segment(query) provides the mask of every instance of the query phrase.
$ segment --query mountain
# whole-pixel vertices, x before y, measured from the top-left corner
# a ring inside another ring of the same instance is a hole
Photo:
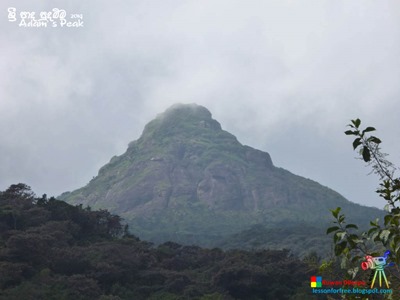
[[[220,245],[221,241],[231,236],[236,238],[240,232],[247,232],[253,225],[261,224],[267,229],[266,234],[275,228],[293,228],[306,224],[318,229],[309,233],[319,235],[323,241],[327,241],[323,232],[331,218],[330,209],[340,206],[346,213],[348,219],[357,223],[366,224],[369,220],[382,215],[381,210],[361,206],[350,202],[336,192],[313,181],[293,174],[281,168],[274,166],[268,153],[241,144],[235,136],[223,130],[220,125],[206,108],[195,104],[177,104],[168,109],[146,125],[140,139],[130,143],[126,152],[119,156],[114,156],[85,187],[63,194],[58,198],[69,203],[87,205],[95,209],[107,209],[125,219],[130,225],[132,232],[140,237],[158,243],[170,240],[186,244],[196,243],[205,246],[213,246]]]

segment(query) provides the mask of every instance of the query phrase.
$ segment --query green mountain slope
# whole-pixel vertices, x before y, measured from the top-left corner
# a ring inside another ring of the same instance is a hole
[[[341,206],[350,220],[364,225],[370,220],[382,214],[378,209],[364,207],[350,202],[334,191],[315,182],[293,174],[283,169],[274,166],[268,153],[243,145],[231,134],[221,129],[221,125],[214,119],[206,108],[193,104],[186,105],[180,104],[173,106],[146,125],[142,135],[138,140],[130,143],[126,152],[120,156],[113,157],[110,162],[101,168],[97,176],[83,188],[62,194],[59,198],[73,204],[84,204],[96,209],[104,208],[123,217],[130,225],[132,231],[140,237],[159,243],[170,240],[186,244],[196,243],[205,246],[214,246],[221,242],[221,239],[248,229],[253,225],[260,224],[269,228],[275,228],[288,225],[303,224],[324,228],[330,220],[329,209]]]

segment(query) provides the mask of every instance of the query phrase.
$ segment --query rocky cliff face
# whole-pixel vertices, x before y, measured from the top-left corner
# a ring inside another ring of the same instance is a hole
[[[252,172],[256,171],[266,179],[273,167],[269,154],[246,146],[242,146],[233,135],[221,129],[221,125],[215,120],[211,118],[211,114],[206,108],[195,105],[175,105],[147,125],[140,139],[130,144],[126,153],[119,157],[112,158],[109,164],[100,169],[98,176],[84,189],[69,196],[68,201],[76,203],[82,203],[95,207],[102,207],[112,205],[117,213],[124,213],[133,209],[143,214],[174,207],[177,198],[183,198],[191,202],[199,202],[214,210],[255,210],[268,205],[268,199],[261,199],[265,192],[263,188],[252,182]],[[99,186],[95,194],[86,192],[93,186]],[[108,189],[103,189],[106,184]]]
[[[306,221],[318,222],[329,219],[329,209],[338,206],[346,207],[352,205],[359,210],[364,208],[352,204],[333,191],[313,181],[294,175],[287,171],[274,166],[268,153],[240,144],[233,135],[221,129],[221,125],[214,119],[206,108],[194,104],[186,105],[179,104],[173,106],[146,125],[141,137],[130,144],[125,154],[113,157],[109,163],[100,169],[98,175],[86,186],[71,193],[65,193],[59,197],[69,203],[89,205],[94,208],[105,208],[124,217],[131,225],[136,234],[158,241],[160,236],[182,242],[183,237],[193,237],[197,235],[216,237],[236,232],[256,223],[264,223]]]

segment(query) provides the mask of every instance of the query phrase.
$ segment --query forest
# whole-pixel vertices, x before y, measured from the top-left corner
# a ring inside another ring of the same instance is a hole
[[[262,250],[254,251],[234,250],[224,251],[218,248],[207,249],[196,246],[183,246],[170,241],[156,246],[148,242],[139,240],[128,228],[120,217],[105,210],[95,211],[81,205],[73,206],[45,195],[37,197],[27,184],[13,184],[4,191],[0,192],[0,299],[115,299],[312,299],[309,294],[309,278],[317,272],[315,259],[300,259],[290,254],[289,250]]]

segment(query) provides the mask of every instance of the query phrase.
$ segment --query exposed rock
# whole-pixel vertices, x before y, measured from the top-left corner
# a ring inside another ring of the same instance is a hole
[[[337,193],[314,182],[274,166],[268,153],[240,144],[233,135],[221,129],[221,125],[213,119],[210,112],[204,107],[193,104],[187,105],[173,105],[146,125],[142,135],[138,140],[130,143],[125,154],[113,157],[109,163],[100,169],[98,175],[86,186],[71,193],[65,193],[59,197],[71,203],[88,205],[94,208],[105,208],[124,217],[132,226],[136,234],[155,239],[151,234],[159,232],[166,239],[176,237],[179,231],[181,236],[192,236],[201,233],[208,238],[239,231],[259,222],[282,222],[282,218],[288,221],[320,222],[329,218],[329,209],[338,206],[346,207],[352,204]],[[352,209],[362,214],[360,206]]]

